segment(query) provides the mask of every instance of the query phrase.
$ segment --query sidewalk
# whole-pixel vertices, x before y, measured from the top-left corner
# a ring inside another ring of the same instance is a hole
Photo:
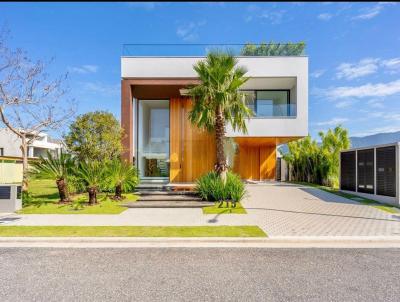
[[[12,237],[4,238],[0,237],[0,247],[29,247],[52,248],[211,248],[315,248],[400,248],[400,236],[393,237],[375,236],[360,237],[352,236],[330,237],[326,236],[322,237],[309,237],[299,236],[297,237],[257,238],[206,237],[200,238],[158,238],[126,237],[56,237]]]
[[[0,216],[0,225],[51,226],[220,226],[224,225],[231,226],[256,225],[265,231],[270,238],[275,238],[297,236],[305,237],[316,236],[320,237],[361,236],[382,236],[393,237],[400,236],[400,215],[387,213],[370,206],[360,204],[356,202],[315,188],[283,183],[270,183],[272,184],[247,185],[249,196],[242,202],[248,214],[217,214],[204,215],[201,209],[184,209],[160,208],[156,209],[142,208],[129,209],[118,215],[99,215],[89,214],[53,215],[52,214],[40,215],[36,214],[26,215],[13,214]]]

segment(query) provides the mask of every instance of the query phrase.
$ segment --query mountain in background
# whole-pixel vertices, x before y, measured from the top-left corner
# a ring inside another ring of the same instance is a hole
[[[362,147],[366,147],[374,145],[387,144],[391,143],[398,142],[400,141],[400,131],[396,132],[388,133],[380,133],[363,137],[350,137],[351,143],[351,147],[354,148]]]
[[[372,146],[376,145],[393,143],[396,142],[400,142],[400,131],[396,132],[386,133],[380,133],[372,135],[361,137],[350,137],[351,144],[351,148],[355,148]],[[288,152],[288,148],[286,144],[281,146],[280,145],[279,151],[283,154],[287,153]]]

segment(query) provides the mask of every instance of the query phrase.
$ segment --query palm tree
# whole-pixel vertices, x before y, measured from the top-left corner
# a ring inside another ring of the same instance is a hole
[[[79,178],[84,182],[89,196],[89,205],[97,204],[97,194],[100,188],[104,185],[105,181],[106,171],[106,166],[103,162],[93,161],[81,161],[76,173]]]
[[[115,189],[115,193],[112,199],[118,200],[122,200],[122,191],[128,191],[134,189],[138,183],[137,171],[135,167],[131,164],[127,162],[123,161],[119,159],[115,159],[108,164],[107,171],[107,179],[111,186]]]
[[[322,149],[325,154],[327,154],[327,158],[329,159],[329,165],[330,167],[329,172],[329,176],[331,181],[338,182],[339,168],[340,155],[340,151],[350,148],[350,140],[348,134],[348,129],[343,128],[340,124],[333,129],[329,129],[326,133],[318,132],[322,142]]]
[[[61,152],[59,155],[54,156],[49,152],[47,152],[47,159],[41,156],[39,160],[32,163],[32,168],[31,173],[44,178],[48,178],[55,179],[57,186],[59,194],[60,199],[59,203],[65,203],[70,202],[68,186],[67,181],[68,177],[71,176],[75,167],[75,159],[69,154]]]
[[[197,74],[200,80],[200,84],[189,87],[188,93],[193,99],[194,104],[189,116],[190,121],[195,125],[210,132],[215,131],[216,145],[216,161],[215,170],[225,183],[227,168],[226,159],[224,151],[224,143],[226,123],[229,123],[233,129],[246,133],[247,129],[245,119],[252,116],[252,111],[246,104],[246,95],[238,89],[249,79],[245,77],[246,69],[237,65],[238,61],[234,56],[228,53],[216,52],[210,52],[207,56],[205,60],[200,61],[193,67]]]

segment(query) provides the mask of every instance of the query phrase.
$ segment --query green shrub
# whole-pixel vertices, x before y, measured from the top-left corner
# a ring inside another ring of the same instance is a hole
[[[227,175],[227,179],[225,187],[226,187],[226,191],[229,197],[228,199],[232,201],[235,205],[236,202],[240,202],[245,196],[246,192],[245,187],[243,183],[238,175],[233,173],[228,173]]]
[[[197,180],[196,187],[196,191],[201,198],[205,200],[212,201],[221,202],[226,201],[230,201],[234,204],[241,201],[244,197],[246,193],[245,187],[241,180],[239,176],[231,172],[227,172],[227,177],[225,185],[219,177],[216,172],[212,171],[204,175]]]

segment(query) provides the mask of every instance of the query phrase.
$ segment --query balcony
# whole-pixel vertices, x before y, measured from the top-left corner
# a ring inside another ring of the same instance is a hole
[[[217,50],[231,53],[236,56],[265,56],[282,57],[305,56],[305,44],[302,42],[298,43],[280,43],[242,44],[150,44],[124,44],[122,50],[122,56],[125,57],[200,57],[204,56],[211,51]]]

